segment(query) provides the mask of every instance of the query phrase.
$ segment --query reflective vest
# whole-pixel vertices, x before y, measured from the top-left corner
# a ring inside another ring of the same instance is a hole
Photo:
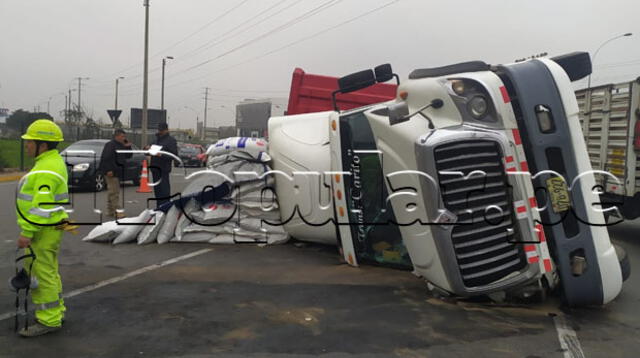
[[[45,226],[53,226],[59,223],[68,216],[63,205],[69,203],[68,184],[67,186],[68,176],[66,165],[62,157],[55,148],[36,156],[34,168],[20,180],[16,199],[17,221],[21,229],[21,235],[32,238],[35,232],[39,231]]]

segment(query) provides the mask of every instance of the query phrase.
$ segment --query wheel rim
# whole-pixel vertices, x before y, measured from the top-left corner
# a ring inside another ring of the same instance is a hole
[[[101,191],[103,190],[105,185],[104,181],[104,177],[100,174],[97,174],[96,176],[95,183],[95,187],[96,191]]]

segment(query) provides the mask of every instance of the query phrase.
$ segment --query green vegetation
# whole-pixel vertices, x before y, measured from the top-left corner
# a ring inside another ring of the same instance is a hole
[[[6,123],[8,127],[14,130],[19,131],[24,131],[34,121],[38,119],[54,119],[48,113],[40,112],[31,112],[20,109],[14,112],[7,118]]]
[[[21,141],[17,139],[0,139],[0,169],[4,164],[4,168],[20,168],[20,151]],[[33,167],[33,158],[29,158],[25,153],[24,159],[25,161],[24,165],[26,169]],[[63,142],[58,145],[58,150],[63,150],[72,143],[70,142]]]

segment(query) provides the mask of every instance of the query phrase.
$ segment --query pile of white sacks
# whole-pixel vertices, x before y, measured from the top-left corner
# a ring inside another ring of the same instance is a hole
[[[207,169],[190,175],[187,179],[189,183],[179,199],[173,200],[171,206],[163,207],[166,211],[146,209],[137,216],[104,223],[91,231],[82,241],[100,242],[118,244],[132,242],[141,244],[176,242],[204,242],[218,244],[246,243],[277,244],[286,242],[289,237],[280,224],[280,214],[275,194],[273,176],[264,174],[270,171],[268,164],[270,158],[267,152],[267,141],[256,138],[234,137],[221,140],[209,147],[207,151],[208,158]]]

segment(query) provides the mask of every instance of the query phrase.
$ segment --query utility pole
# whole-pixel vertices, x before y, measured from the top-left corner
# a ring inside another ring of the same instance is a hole
[[[117,110],[118,108],[118,87],[119,81],[120,79],[124,79],[126,77],[117,77],[115,81],[115,100],[114,109]]]
[[[204,102],[205,100],[204,111],[204,117],[203,130],[201,136],[201,140],[205,141],[204,140],[206,135],[207,121],[207,116],[208,98],[208,94],[210,89],[209,87],[205,87],[205,95]]]
[[[142,133],[141,144],[143,148],[147,146],[147,137],[148,115],[148,53],[149,31],[149,0],[144,0],[143,6],[145,7],[145,23],[144,46],[144,58],[143,81],[143,97],[142,120]]]
[[[78,112],[81,113],[81,92],[82,80],[88,80],[89,78],[90,77],[81,78],[83,77],[79,77],[77,78],[78,82],[78,105],[77,103],[78,108]]]
[[[174,59],[175,58],[171,56],[167,56],[162,59],[162,76],[161,95],[161,110],[164,110],[164,98],[165,80],[165,71],[166,61]]]
[[[64,115],[65,123],[68,123],[68,106],[67,108],[68,102],[68,97],[66,93],[65,95],[65,106]]]
[[[49,97],[49,98],[47,102],[47,114],[50,114],[50,104],[52,97]]]

